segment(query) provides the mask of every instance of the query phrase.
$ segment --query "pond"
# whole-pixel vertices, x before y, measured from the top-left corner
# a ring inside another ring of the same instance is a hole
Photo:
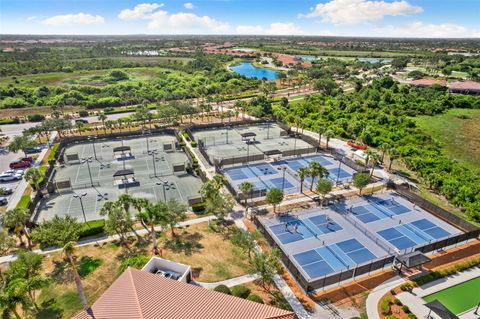
[[[296,57],[300,59],[303,61],[314,61],[319,59],[318,57],[309,55],[300,55]]]
[[[367,58],[356,58],[361,62],[367,62],[372,64],[381,63],[391,63],[392,61],[392,59],[385,59]]]
[[[252,63],[248,62],[243,62],[239,64],[234,66],[230,66],[229,68],[234,72],[249,78],[256,78],[260,80],[264,78],[268,80],[273,80],[277,79],[278,75],[278,72],[269,69],[263,68],[259,68],[255,67]]]

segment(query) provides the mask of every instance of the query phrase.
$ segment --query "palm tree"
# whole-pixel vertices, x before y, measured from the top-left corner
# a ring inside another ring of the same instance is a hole
[[[322,135],[326,132],[326,128],[323,126],[319,126],[317,130],[319,136],[318,138],[318,142],[320,149],[321,147],[321,141]]]
[[[245,181],[239,185],[239,188],[242,193],[244,197],[245,202],[245,206],[247,205],[248,197],[248,195],[250,195],[253,189],[253,185],[251,182]]]
[[[100,111],[98,114],[98,121],[99,119],[102,123],[104,130],[105,135],[106,133],[106,128],[105,121],[107,120],[107,116],[104,111]]]
[[[329,130],[326,130],[324,134],[326,139],[326,149],[328,149],[329,140],[336,135],[334,133],[332,130],[328,129]]]
[[[19,314],[17,310],[18,305],[21,305],[24,312],[31,307],[31,300],[29,299],[28,292],[25,286],[25,281],[21,278],[17,278],[8,283],[8,285],[2,289],[2,293],[0,295],[0,306],[4,309],[12,312],[15,316],[15,318],[19,319],[23,318]]]
[[[132,203],[132,205],[135,209],[137,211],[136,218],[148,233],[150,232],[147,226],[144,222],[141,217],[141,215],[143,211],[147,206],[149,202],[148,201],[147,199],[143,198],[134,198],[134,200]]]
[[[365,165],[368,167],[372,154],[374,154],[374,151],[369,148],[364,151],[365,159]]]
[[[158,256],[159,253],[157,245],[157,240],[156,235],[155,226],[161,223],[167,211],[167,207],[165,203],[160,202],[156,204],[149,203],[145,210],[140,214],[141,218],[144,222],[144,223],[150,227],[150,234],[153,246],[153,253]]]
[[[381,163],[384,163],[385,154],[387,153],[390,147],[391,146],[387,143],[383,143],[379,146],[379,150],[380,149],[382,153],[381,154]]]
[[[14,229],[15,233],[19,239],[21,244],[23,245],[22,233],[26,236],[29,249],[32,247],[31,238],[27,228],[26,223],[30,216],[30,210],[23,208],[17,208],[10,210],[6,211],[3,217],[3,225],[8,228]]]
[[[124,193],[120,195],[117,201],[119,204],[123,209],[125,213],[126,219],[131,220],[132,220],[132,218],[130,212],[130,207],[134,205],[133,204],[137,200],[130,195]],[[130,227],[132,232],[134,233],[138,240],[141,240],[141,238],[139,234],[138,234],[133,226],[133,221],[132,223],[132,227]]]
[[[394,148],[390,148],[388,151],[389,156],[390,160],[390,161],[389,165],[388,170],[391,171],[392,165],[394,160],[398,158],[399,156],[399,155],[398,151]]]
[[[35,167],[32,167],[27,170],[25,174],[25,180],[26,180],[35,187],[33,188],[38,191],[40,187],[39,188],[40,181],[43,176],[41,175],[43,175],[39,168]]]
[[[301,184],[300,185],[300,192],[303,193],[304,180],[310,175],[310,172],[308,168],[306,167],[301,167],[297,172],[298,175],[300,179]]]
[[[370,174],[370,178],[373,174],[375,166],[379,163],[381,157],[378,153],[374,152],[370,155],[371,169]]]
[[[165,213],[162,217],[160,224],[170,228],[172,237],[176,237],[174,230],[180,222],[184,222],[187,218],[186,211],[186,206],[180,203],[175,199],[170,199],[166,204],[167,208]]]
[[[308,167],[309,175],[310,175],[312,179],[310,187],[310,191],[314,190],[313,189],[314,181],[316,177],[323,178],[328,177],[329,173],[329,172],[325,167],[321,166],[319,162],[315,161],[310,162],[310,163]]]
[[[78,273],[76,265],[74,258],[75,246],[75,242],[71,241],[66,244],[63,248],[63,253],[64,257],[69,263],[71,268],[72,276],[76,285],[77,291],[84,309],[87,310],[89,307],[87,301],[87,300],[81,279]]]

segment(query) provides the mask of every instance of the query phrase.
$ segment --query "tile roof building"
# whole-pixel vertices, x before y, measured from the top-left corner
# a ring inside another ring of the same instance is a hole
[[[459,81],[452,83],[448,86],[451,92],[454,93],[475,94],[480,94],[480,84],[479,82],[469,81]]]
[[[446,81],[444,80],[436,80],[424,79],[420,79],[418,80],[414,80],[410,82],[410,84],[419,87],[429,87],[435,85],[439,85],[443,87],[447,86],[446,85]]]
[[[189,284],[166,278],[136,269],[128,268],[98,299],[87,311],[83,311],[73,318],[78,319],[152,319],[156,318],[167,319],[291,319],[296,318],[295,313],[265,305]]]

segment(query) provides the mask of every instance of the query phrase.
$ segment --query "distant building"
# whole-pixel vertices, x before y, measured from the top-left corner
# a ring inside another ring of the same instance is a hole
[[[153,274],[148,271],[141,271],[129,267],[98,299],[89,309],[81,312],[73,318],[78,319],[191,319],[296,319],[295,313],[255,302],[207,289],[194,285]]]
[[[480,95],[480,83],[472,81],[458,81],[448,85],[449,89],[452,93],[456,93],[469,94]]]
[[[409,83],[412,85],[418,87],[430,87],[434,85],[439,85],[443,87],[447,86],[446,85],[446,81],[444,80],[436,80],[424,79],[420,79],[418,80],[414,80]]]

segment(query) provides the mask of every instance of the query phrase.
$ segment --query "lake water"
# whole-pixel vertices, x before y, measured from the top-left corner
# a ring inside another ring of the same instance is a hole
[[[318,57],[309,55],[300,55],[296,57],[304,61],[314,61],[319,59]]]
[[[239,64],[234,66],[230,66],[229,68],[233,71],[241,75],[251,78],[256,78],[260,80],[264,78],[268,80],[273,80],[277,79],[278,75],[278,72],[269,69],[263,68],[259,68],[255,67],[252,63],[248,62],[243,62]]]
[[[390,59],[384,59],[366,58],[356,58],[361,62],[368,62],[372,64],[379,63],[390,63],[393,61]]]

